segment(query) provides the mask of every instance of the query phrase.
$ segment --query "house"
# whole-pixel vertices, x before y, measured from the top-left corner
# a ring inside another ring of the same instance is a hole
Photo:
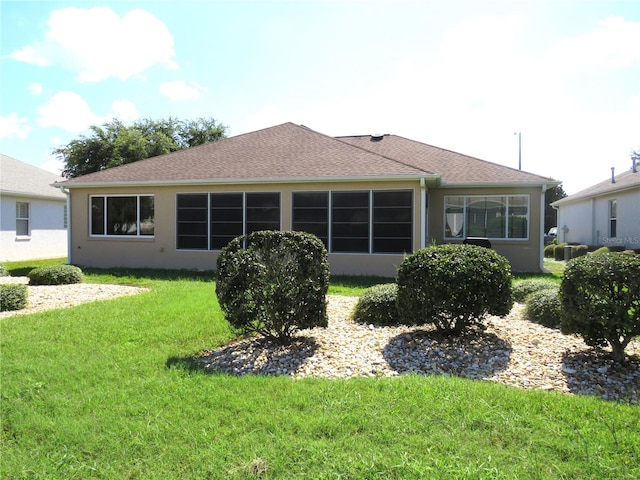
[[[558,223],[557,238],[559,243],[564,242],[584,244],[598,246],[620,246],[629,249],[640,249],[640,174],[634,161],[632,168],[618,175],[614,175],[613,169],[611,178],[594,185],[574,194],[553,202],[552,206],[558,210]]]
[[[11,261],[61,257],[67,257],[66,195],[51,185],[57,181],[62,181],[61,177],[8,156],[0,154],[0,261]]]
[[[404,256],[433,242],[461,242],[467,237],[488,237],[496,251],[506,256],[517,271],[541,271],[542,265],[544,190],[560,183],[555,180],[503,166],[394,135],[331,137],[291,122],[60,182],[70,197],[70,263],[98,267],[122,266],[163,268],[214,269],[218,251],[237,235],[265,229],[300,230],[316,234],[327,246],[332,274],[394,275]]]

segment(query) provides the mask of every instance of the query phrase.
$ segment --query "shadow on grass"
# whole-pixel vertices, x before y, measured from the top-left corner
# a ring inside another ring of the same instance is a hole
[[[447,336],[435,331],[418,330],[413,332],[401,334],[391,339],[383,350],[383,355],[390,366],[399,373],[405,373],[409,372],[427,374],[453,375],[466,378],[479,379],[490,377],[497,373],[506,369],[509,362],[512,348],[510,344],[494,334],[481,331],[475,332],[462,336]]]
[[[134,268],[101,268],[85,267],[79,266],[84,273],[90,275],[97,275],[110,276],[116,278],[127,278],[157,280],[182,280],[205,281],[213,281],[216,277],[215,271],[211,270],[204,271],[192,270],[156,269]]]
[[[617,363],[612,360],[608,351],[593,349],[576,352],[565,352],[562,357],[562,372],[566,379],[567,385],[571,393],[585,395],[594,395],[606,400],[613,400],[640,404],[640,356],[636,355],[627,357],[626,363]]]
[[[179,368],[192,372],[217,373],[226,373],[236,375],[292,375],[315,354],[319,347],[314,337],[294,337],[290,343],[283,344],[263,338],[243,340],[215,351],[202,352],[191,357],[170,357],[166,363],[167,368]]]

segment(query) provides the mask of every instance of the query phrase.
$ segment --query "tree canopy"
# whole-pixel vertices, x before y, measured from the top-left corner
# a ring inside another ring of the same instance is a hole
[[[562,184],[557,186],[546,190],[545,195],[545,212],[544,231],[546,232],[552,227],[557,225],[557,212],[550,204],[555,201],[559,200],[567,196],[567,195],[563,188]]]
[[[100,126],[94,125],[90,127],[91,134],[87,136],[83,135],[65,145],[53,150],[53,154],[66,164],[61,174],[67,178],[71,178],[187,148],[226,138],[227,127],[211,118],[201,118],[194,120],[182,121],[176,118],[170,117],[162,120],[143,119],[128,126],[116,118]]]

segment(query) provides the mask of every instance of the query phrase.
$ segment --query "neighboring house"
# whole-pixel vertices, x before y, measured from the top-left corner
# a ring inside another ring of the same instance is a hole
[[[558,242],[570,242],[598,246],[623,246],[629,249],[640,249],[640,175],[635,164],[630,170],[614,176],[612,171],[612,178],[602,182],[552,203],[552,206],[558,210],[557,237]]]
[[[393,135],[341,137],[333,138],[296,124],[284,124],[72,179],[60,183],[70,194],[70,262],[79,265],[101,267],[119,266],[165,268],[214,269],[218,251],[238,235],[266,229],[299,230],[315,233],[327,246],[332,274],[369,274],[393,276],[405,256],[434,242],[461,242],[467,237],[489,237],[495,250],[506,256],[517,271],[541,271],[542,265],[544,191],[560,182]]]
[[[66,257],[68,253],[66,221],[66,195],[58,188],[52,186],[53,182],[63,181],[61,177],[8,156],[0,154],[0,261],[11,261],[43,258]]]

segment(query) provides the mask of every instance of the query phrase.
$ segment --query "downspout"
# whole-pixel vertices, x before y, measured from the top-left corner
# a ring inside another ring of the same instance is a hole
[[[426,248],[427,226],[427,196],[426,183],[424,178],[421,178],[420,181],[421,197],[420,201],[421,207],[421,225],[422,227],[420,231],[420,249]]]
[[[67,264],[71,264],[71,220],[70,222],[71,214],[71,205],[69,192],[64,185],[59,185],[58,187],[62,193],[66,196],[66,207],[67,239]]]
[[[544,241],[545,227],[544,223],[545,219],[545,194],[547,189],[547,185],[543,184],[541,189],[540,210],[540,222],[539,245],[540,245],[539,252],[539,268],[541,272],[544,272]]]

